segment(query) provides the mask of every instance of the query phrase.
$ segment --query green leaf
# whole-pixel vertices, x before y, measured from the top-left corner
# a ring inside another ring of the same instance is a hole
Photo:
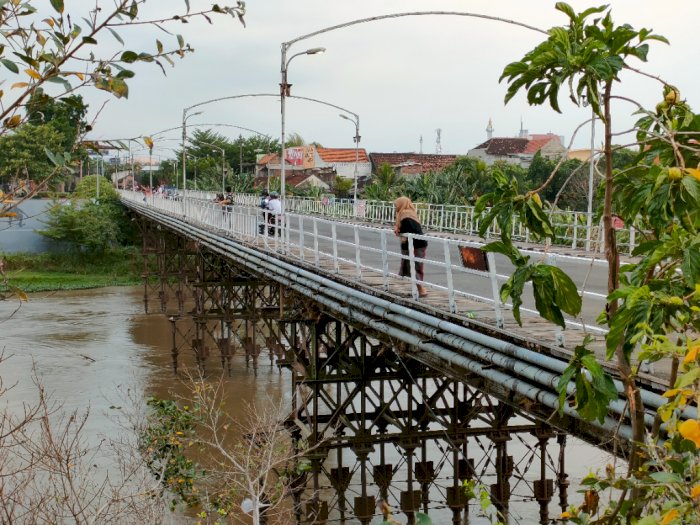
[[[187,11],[185,12],[189,13],[190,9],[190,4],[189,0],[185,0],[186,7]]]
[[[64,10],[64,4],[63,0],[50,0],[50,2],[52,6],[58,13],[62,14]]]
[[[569,17],[572,21],[577,19],[576,13],[572,7],[568,4],[564,2],[557,2],[555,5],[555,9],[564,13]]]
[[[691,195],[695,202],[696,206],[700,205],[700,181],[691,176],[684,176],[681,182],[686,192]]]
[[[61,165],[58,158],[47,148],[43,148],[46,155],[49,159],[55,166],[59,166]]]
[[[690,287],[695,286],[700,280],[700,246],[696,244],[687,248],[683,252],[683,259],[681,267],[686,284]]]
[[[98,43],[97,40],[89,36],[86,36],[82,38],[82,42],[85,44],[93,44],[93,45]]]
[[[700,368],[695,368],[678,378],[675,385],[675,388],[683,388],[691,384],[700,378]]]
[[[182,36],[183,35],[177,34],[179,35],[176,35],[178,43],[180,49],[183,49],[185,44],[184,39]]]
[[[16,74],[20,73],[19,72],[19,69],[17,65],[13,62],[7,59],[0,59],[0,61],[7,69]]]
[[[569,276],[560,269],[556,267],[551,267],[551,275],[555,293],[555,299],[557,304],[562,310],[570,315],[575,316],[581,312],[582,301],[575,284]]]
[[[126,51],[121,54],[120,60],[127,63],[132,63],[138,60],[139,57],[137,53],[132,51]]]
[[[668,484],[671,483],[681,483],[684,481],[677,475],[672,473],[666,472],[660,471],[662,472],[653,472],[649,474],[649,477],[660,483]]]
[[[108,27],[108,29],[117,41],[123,46],[124,44],[124,42],[117,32],[111,28]]]

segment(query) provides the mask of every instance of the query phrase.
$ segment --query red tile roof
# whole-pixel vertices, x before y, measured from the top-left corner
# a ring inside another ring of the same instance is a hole
[[[370,157],[375,170],[384,164],[388,164],[393,167],[400,167],[403,173],[408,174],[423,173],[429,171],[436,171],[442,169],[456,161],[457,155],[420,154],[412,153],[371,153]]]
[[[356,154],[355,148],[323,148],[317,147],[316,150],[320,158],[327,163],[351,163],[355,162]],[[362,148],[357,149],[358,157],[358,162],[368,162],[366,151]]]
[[[522,153],[531,154],[535,154],[547,144],[552,141],[556,137],[548,137],[550,138],[545,138],[530,140],[527,144],[525,149]]]
[[[549,140],[553,139],[557,139],[560,143],[562,141],[561,140],[559,136],[555,134],[551,133],[548,133],[544,134],[530,134],[529,137],[532,140],[549,139]]]
[[[526,148],[529,141],[525,138],[491,138],[474,149],[485,149],[487,154],[497,156],[503,156],[523,153]]]
[[[257,161],[257,164],[262,165],[268,164],[269,163],[278,164],[279,162],[279,155],[275,153],[269,153],[259,158],[261,159]]]

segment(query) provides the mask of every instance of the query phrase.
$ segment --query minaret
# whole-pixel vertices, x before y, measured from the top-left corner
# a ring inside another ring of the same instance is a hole
[[[441,128],[438,128],[434,131],[436,131],[436,136],[435,153],[438,154],[442,154],[441,137]]]
[[[487,139],[492,139],[493,135],[494,128],[492,123],[492,119],[490,118],[489,117],[488,125],[486,129],[487,135]]]
[[[419,153],[422,154],[423,154],[423,138],[421,134],[420,137],[419,142],[420,146],[420,150]]]
[[[528,138],[528,136],[529,134],[527,129],[524,129],[523,120],[521,116],[521,124],[519,134],[519,138]]]

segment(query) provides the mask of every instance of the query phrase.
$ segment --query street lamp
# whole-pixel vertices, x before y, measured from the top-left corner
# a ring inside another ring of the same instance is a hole
[[[187,115],[188,108],[183,108],[182,125],[182,167],[183,187],[183,191],[186,190],[186,123],[187,119],[193,116],[198,115],[203,113],[200,111]]]
[[[294,54],[288,59],[286,58],[287,46],[282,45],[281,70],[282,80],[280,84],[281,127],[281,168],[280,173],[281,185],[281,189],[280,193],[282,213],[284,213],[286,200],[285,195],[286,190],[285,185],[285,101],[286,97],[290,95],[291,84],[288,84],[287,79],[288,68],[291,61],[296,57],[302,55],[312,55],[325,52],[325,48],[321,47],[311,48],[299,53]]]
[[[223,147],[218,146],[214,144],[198,141],[201,145],[209,146],[220,150],[222,157],[222,193],[226,192],[225,191],[225,151]]]
[[[359,134],[359,115],[354,115],[356,119],[353,119],[344,114],[339,114],[340,117],[351,122],[355,125],[355,137],[354,135],[355,148],[354,180],[353,200],[355,211],[355,215],[357,212],[357,196],[358,174],[359,150],[359,143],[361,138]]]
[[[589,163],[588,197],[587,210],[587,225],[586,250],[590,252],[591,246],[592,226],[593,204],[594,176],[594,164],[595,132],[595,112],[592,108],[591,131],[591,141]]]

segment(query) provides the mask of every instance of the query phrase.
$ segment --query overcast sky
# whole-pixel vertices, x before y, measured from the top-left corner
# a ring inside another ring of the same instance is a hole
[[[319,99],[360,114],[361,146],[372,152],[418,152],[431,153],[436,151],[436,130],[440,128],[442,153],[463,154],[486,138],[487,121],[492,118],[496,136],[515,137],[522,123],[530,133],[555,133],[569,140],[575,128],[591,114],[563,99],[561,116],[546,107],[529,107],[523,94],[504,106],[505,85],[497,82],[504,65],[518,59],[544,38],[540,33],[498,22],[455,16],[420,16],[378,21],[336,30],[294,44],[289,55],[320,45],[328,50],[323,54],[297,57],[290,63],[288,81],[293,84],[292,95]],[[470,12],[512,19],[544,29],[565,23],[565,16],[554,9],[554,0],[422,0],[247,0],[246,29],[229,17],[215,17],[213,26],[201,21],[175,27],[196,50],[164,75],[155,67],[138,66],[128,100],[116,100],[94,90],[82,92],[94,111],[105,100],[110,100],[100,115],[91,138],[108,138],[143,135],[180,125],[183,108],[211,99],[242,94],[279,93],[281,43],[329,26],[382,14],[435,10]],[[653,29],[671,40],[671,46],[652,43],[648,64],[633,64],[678,86],[683,96],[696,110],[700,107],[698,79],[700,1],[694,0],[612,0],[614,21]],[[280,133],[279,97],[250,97],[209,104],[199,108],[204,113],[187,119],[189,124],[217,123],[248,128],[278,138]],[[354,124],[340,118],[336,109],[300,100],[288,100],[286,133],[297,132],[308,142],[315,141],[326,147],[353,147]],[[617,93],[636,99],[652,108],[660,99],[660,84],[626,72]],[[614,108],[618,131],[629,128],[634,120],[630,104],[617,103]],[[151,0],[160,9],[179,9],[184,0]],[[575,147],[588,147],[590,137],[588,127],[575,142]],[[230,138],[239,135],[235,127],[211,127]],[[578,11],[598,3],[574,0],[570,2]],[[193,11],[212,2],[190,0]],[[149,41],[166,36],[150,28]],[[162,140],[157,145],[176,147],[178,142]],[[147,37],[143,32],[123,35],[136,39]],[[178,138],[178,131],[164,136]]]

